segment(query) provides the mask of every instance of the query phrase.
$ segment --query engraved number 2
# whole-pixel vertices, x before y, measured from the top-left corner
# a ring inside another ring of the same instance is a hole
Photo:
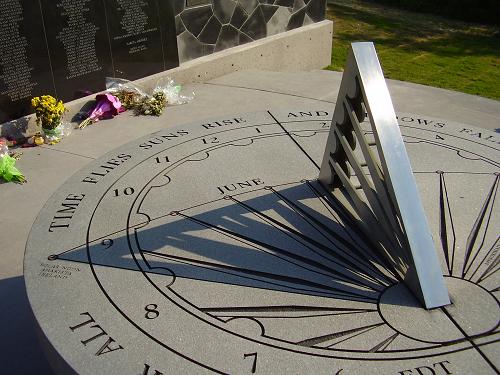
[[[219,139],[216,137],[209,137],[211,138],[206,139],[208,138],[203,138],[202,140],[204,144],[212,143],[213,144],[219,143]]]

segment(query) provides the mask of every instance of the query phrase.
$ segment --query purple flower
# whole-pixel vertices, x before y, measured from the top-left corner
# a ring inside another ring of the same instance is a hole
[[[80,122],[79,128],[82,129],[89,124],[96,122],[103,119],[108,119],[112,118],[125,110],[118,98],[110,94],[98,94],[96,97],[96,103],[93,109],[88,112],[87,117],[81,124]]]

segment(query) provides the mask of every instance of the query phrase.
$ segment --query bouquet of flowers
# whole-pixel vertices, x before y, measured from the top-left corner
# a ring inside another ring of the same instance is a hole
[[[181,94],[182,86],[176,84],[170,77],[166,77],[158,81],[151,94],[147,93],[137,85],[125,79],[114,78],[107,80],[107,91],[111,93],[119,99],[125,108],[134,110],[136,115],[152,115],[159,116],[167,105],[184,104],[192,100],[194,96],[194,92],[190,95],[185,95]]]
[[[44,96],[34,97],[31,101],[31,105],[35,111],[37,124],[41,125],[45,140],[46,142],[51,144],[59,142],[62,135],[61,133],[65,131],[61,125],[61,120],[66,109],[62,101],[55,98],[50,95],[42,95]]]
[[[85,128],[88,125],[96,122],[103,119],[107,119],[112,118],[122,112],[126,110],[122,105],[121,101],[116,96],[109,94],[97,94],[96,97],[96,102],[92,109],[88,112],[84,121],[82,121],[78,127],[81,129]]]
[[[137,85],[128,80],[117,78],[108,78],[106,84],[107,88],[107,92],[96,96],[96,104],[84,115],[85,119],[80,123],[79,128],[82,129],[91,124],[103,119],[112,118],[122,112],[129,109],[133,110],[136,115],[152,115],[159,116],[163,111],[167,104],[183,104],[188,102],[193,99],[194,93],[190,96],[180,95],[181,85],[176,85],[172,79],[168,78],[159,81],[153,90],[152,94],[148,94]]]
[[[0,177],[4,180],[8,182],[12,181],[22,183],[26,182],[26,178],[15,166],[16,158],[9,155],[7,144],[7,140],[4,138],[0,138]]]
[[[141,98],[134,108],[136,114],[139,115],[143,114],[144,115],[151,115],[160,116],[166,106],[167,102],[165,95],[162,91],[157,91],[151,96],[148,95]]]

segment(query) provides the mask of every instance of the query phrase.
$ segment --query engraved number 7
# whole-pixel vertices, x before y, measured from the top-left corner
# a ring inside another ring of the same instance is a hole
[[[252,368],[251,372],[254,373],[256,372],[257,354],[255,351],[254,353],[250,353],[246,354],[243,355],[244,359],[248,357],[249,357],[253,356],[254,358],[252,366]]]

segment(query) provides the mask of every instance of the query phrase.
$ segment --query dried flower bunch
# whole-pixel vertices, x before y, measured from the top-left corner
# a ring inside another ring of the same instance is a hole
[[[152,115],[159,116],[167,104],[167,100],[164,92],[160,91],[156,91],[152,96],[144,96],[139,103],[135,108],[136,114],[148,115]]]
[[[113,95],[117,97],[120,101],[125,109],[131,109],[135,108],[135,107],[140,100],[141,95],[138,92],[128,91],[124,89],[120,89],[115,92],[113,92]]]
[[[35,111],[36,117],[36,122],[43,127],[49,129],[54,129],[60,124],[61,118],[64,113],[66,109],[62,101],[60,99],[59,101],[50,95],[42,95],[44,96],[34,97],[31,101],[31,105]]]

